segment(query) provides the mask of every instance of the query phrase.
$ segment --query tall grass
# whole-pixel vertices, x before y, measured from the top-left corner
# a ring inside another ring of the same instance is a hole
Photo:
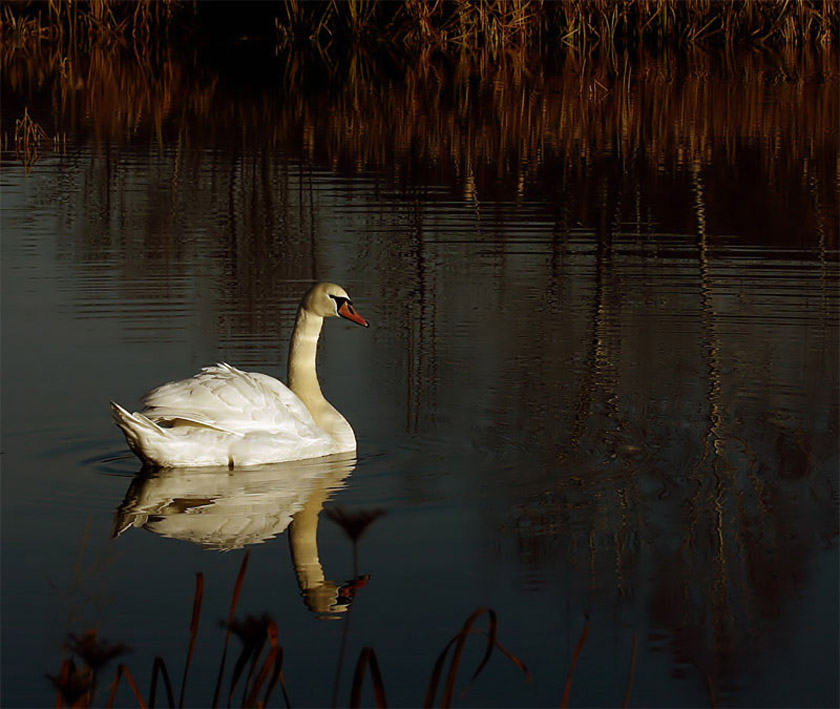
[[[110,45],[130,42],[138,47],[167,39],[167,34],[178,0],[135,0],[131,2],[120,2],[116,0],[91,0],[84,2],[69,0],[48,0],[48,2],[5,4],[0,27],[4,42],[11,42],[16,46],[24,46],[35,40],[46,41],[83,48],[99,45]]]
[[[417,179],[456,180],[466,198],[490,189],[518,196],[561,160],[567,170],[583,171],[607,154],[657,170],[680,171],[722,159],[731,164],[747,146],[757,156],[763,180],[780,185],[791,179],[811,184],[826,212],[829,246],[836,243],[836,161],[840,98],[835,50],[818,46],[761,51],[653,50],[643,49],[534,52],[526,47],[448,54],[430,50],[421,62],[359,47],[344,52],[335,47],[321,51],[289,46],[264,66],[264,90],[258,95],[230,90],[225,68],[189,63],[171,48],[154,55],[98,44],[83,52],[67,52],[49,43],[37,43],[26,52],[5,44],[0,52],[6,96],[39,97],[40,111],[31,103],[28,114],[49,135],[86,134],[98,143],[147,135],[160,144],[197,145],[222,134],[234,135],[247,148],[288,151],[332,165],[391,172],[401,184]],[[39,153],[32,149],[24,155],[30,166]]]
[[[432,46],[442,49],[499,49],[526,46],[547,46],[560,43],[582,49],[598,44],[607,45],[648,43],[690,45],[705,43],[731,44],[744,42],[796,45],[808,42],[829,43],[836,41],[840,16],[837,4],[828,0],[763,0],[731,0],[724,2],[701,0],[458,0],[452,2],[412,0],[400,4],[371,0],[328,0],[306,3],[290,0],[284,4],[287,13],[278,16],[278,29],[283,37],[305,38],[317,41],[357,41],[360,36],[415,49]]]
[[[837,42],[840,7],[832,0],[601,0],[408,0],[402,4],[381,0],[283,0],[276,5],[275,28],[279,42],[313,42],[317,44],[383,44],[411,51],[488,49],[492,51],[515,47],[543,48],[560,44],[582,50],[596,45],[613,47],[646,43],[682,45],[751,43],[795,46],[812,42],[828,44]],[[27,3],[5,7],[2,28],[5,40],[27,41],[37,37],[87,46],[118,43],[131,39],[145,44],[166,38],[175,20],[201,25],[202,17],[214,9],[180,0],[121,2],[117,0],[91,0],[87,2],[51,0],[47,4]],[[265,16],[265,7],[231,6],[225,30],[233,30],[249,21],[249,15]]]
[[[59,135],[50,138],[42,126],[31,118],[25,106],[23,117],[15,121],[14,138],[15,153],[28,173],[40,157],[42,152],[42,147],[52,147],[58,150],[63,144]],[[4,142],[8,143],[7,138]]]

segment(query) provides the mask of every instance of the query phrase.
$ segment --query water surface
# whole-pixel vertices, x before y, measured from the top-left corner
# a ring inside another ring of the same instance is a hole
[[[221,70],[169,56],[153,83],[129,59],[73,67],[88,78],[83,87],[54,75],[46,88],[34,79],[35,60],[6,59],[4,126],[23,104],[67,141],[26,168],[10,148],[2,154],[3,595],[3,705],[40,706],[55,701],[45,674],[58,674],[66,636],[95,626],[107,640],[132,646],[125,660],[144,689],[156,654],[181,678],[197,572],[206,579],[202,624],[186,694],[187,705],[209,704],[225,635],[221,628],[244,553],[251,550],[238,615],[269,613],[278,624],[291,703],[316,707],[347,701],[353,666],[362,646],[375,648],[392,706],[419,705],[436,657],[474,609],[489,606],[499,614],[499,638],[533,673],[531,683],[499,653],[458,704],[474,706],[558,706],[576,644],[588,618],[589,632],[575,670],[571,699],[578,706],[621,706],[632,667],[632,706],[830,706],[838,704],[837,563],[838,378],[837,83],[825,80],[830,59],[752,56],[721,65],[703,54],[688,61],[645,59],[626,72],[590,73],[571,59],[529,73],[465,64],[407,68],[391,89],[347,75],[307,83],[279,58],[281,81],[240,90]],[[149,388],[220,360],[285,378],[286,349],[299,298],[318,279],[342,283],[372,328],[327,322],[319,362],[324,393],[354,424],[358,458],[245,471],[143,473],[109,418],[109,398],[131,407]],[[382,511],[354,547],[328,512]],[[477,641],[461,682],[481,657]],[[134,102],[134,113],[111,110],[120,100]]]

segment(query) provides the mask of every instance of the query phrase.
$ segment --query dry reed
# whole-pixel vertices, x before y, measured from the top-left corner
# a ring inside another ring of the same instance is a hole
[[[361,691],[366,670],[369,666],[373,685],[376,703],[377,707],[382,708],[387,707],[387,702],[383,679],[375,651],[370,647],[364,647],[360,652],[353,678],[349,706],[353,708],[361,706]]]
[[[283,40],[304,38],[319,43],[353,43],[368,37],[397,47],[415,50],[430,47],[472,51],[481,48],[493,51],[519,47],[546,47],[560,43],[583,50],[594,45],[611,46],[646,43],[688,45],[703,43],[729,44],[744,43],[786,45],[800,45],[807,42],[836,43],[840,13],[836,4],[827,0],[805,0],[795,3],[784,0],[711,2],[707,0],[629,0],[621,3],[613,0],[457,0],[453,2],[410,0],[401,4],[370,0],[302,2],[289,0],[283,4],[287,12],[277,20],[278,33]]]
[[[14,140],[15,151],[16,155],[23,165],[27,173],[41,156],[42,147],[46,145],[58,150],[62,145],[62,141],[59,135],[50,138],[40,123],[33,120],[29,113],[28,107],[24,107],[24,115],[15,121]]]
[[[250,555],[245,553],[233,591],[221,661],[212,706],[218,706],[219,692],[225,672],[225,664],[231,632],[236,633],[244,644],[233,670],[228,698],[229,707],[245,666],[250,661],[251,667],[245,682],[242,704],[243,707],[266,706],[277,685],[281,686],[286,705],[290,704],[282,671],[283,651],[279,644],[276,624],[268,617],[255,621],[250,617],[239,623],[234,619]],[[67,648],[84,663],[79,669],[72,658],[64,659],[58,676],[49,678],[58,691],[56,706],[85,707],[94,706],[98,674],[112,660],[129,650],[125,645],[111,646],[99,638],[96,631],[90,630],[80,638],[71,635]],[[125,663],[119,664],[110,688],[106,707],[114,706],[121,681],[125,678],[140,708],[155,705],[158,677],[163,676],[169,706],[175,706],[173,689],[166,663],[159,655],[153,660],[148,701],[144,698],[132,673]],[[188,674],[195,650],[204,593],[204,575],[200,573],[196,577],[196,586],[191,617],[189,642],[179,698],[177,706],[184,706]],[[259,663],[266,640],[270,646],[263,662]],[[263,697],[258,696],[265,686]]]
[[[246,551],[235,583],[230,606],[220,666],[218,671],[212,706],[218,707],[231,633],[236,634],[242,642],[242,649],[232,670],[226,706],[232,706],[234,694],[247,666],[250,666],[244,684],[241,707],[268,707],[270,698],[279,683],[286,706],[291,706],[283,674],[283,649],[280,645],[277,624],[267,615],[257,618],[250,616],[238,622],[235,615],[251,553]],[[82,669],[77,668],[72,657],[63,660],[59,676],[48,676],[58,692],[56,707],[88,707],[96,704],[96,682],[98,673],[112,660],[128,651],[125,645],[109,646],[92,629],[79,638],[72,636],[66,648],[84,662]],[[448,654],[452,650],[441,707],[451,706],[460,665],[467,641],[476,631],[473,626],[480,617],[487,614],[489,621],[484,654],[470,681],[474,681],[485,668],[495,650],[499,651],[524,672],[530,682],[531,676],[525,664],[498,642],[498,619],[494,610],[482,607],[471,614],[460,631],[448,642],[435,663],[426,694],[426,706],[432,706]],[[152,666],[150,688],[147,702],[128,666],[124,663],[119,664],[109,690],[106,707],[114,706],[121,681],[125,679],[140,708],[155,705],[158,676],[163,678],[169,706],[175,706],[173,689],[166,664],[162,657],[155,656]],[[360,707],[364,676],[369,667],[377,707],[388,707],[383,678],[375,651],[370,647],[363,647],[358,657],[351,688],[349,706]],[[178,706],[184,707],[187,678],[196,644],[204,592],[204,575],[198,572],[191,617],[189,642]],[[269,647],[264,659],[260,662],[267,642]]]
[[[464,196],[471,199],[490,189],[518,197],[546,171],[586,171],[605,154],[658,171],[685,171],[723,159],[732,165],[746,148],[757,152],[762,179],[772,185],[803,179],[812,185],[827,224],[827,247],[837,243],[835,174],[840,100],[835,51],[821,47],[788,47],[772,52],[634,50],[534,53],[525,48],[470,52],[449,56],[430,49],[419,62],[357,48],[345,54],[288,47],[267,70],[273,83],[260,97],[223,90],[226,75],[209,67],[188,65],[173,49],[154,55],[96,45],[83,52],[66,54],[46,42],[25,52],[5,44],[0,55],[7,92],[25,97],[39,90],[63,133],[91,135],[95,144],[147,135],[159,144],[196,145],[221,133],[238,136],[246,148],[289,151],[329,165],[391,172],[398,183],[455,174]],[[36,137],[30,132],[29,145],[37,148],[20,155],[30,166],[38,153]]]
[[[433,706],[448,654],[452,650],[446,681],[441,697],[441,707],[450,707],[454,699],[455,687],[467,640],[476,631],[472,628],[482,615],[488,615],[488,628],[484,654],[470,680],[470,684],[482,673],[491,657],[494,650],[499,650],[524,673],[529,682],[531,678],[530,672],[522,661],[503,647],[497,640],[498,626],[498,616],[492,608],[479,608],[468,617],[462,628],[447,644],[436,660],[427,687],[424,704],[427,708]],[[462,695],[468,690],[469,684],[461,693]]]
[[[687,46],[712,43],[732,46],[739,43],[797,46],[808,43],[830,44],[837,42],[840,7],[831,0],[781,0],[712,2],[708,0],[476,0],[385,2],[381,0],[284,0],[278,5],[273,27],[280,43],[312,42],[319,45],[382,45],[418,53],[431,48],[457,51],[483,49],[494,51],[520,47],[543,49],[560,43],[583,51],[594,46],[611,47],[648,43]],[[48,39],[62,44],[88,48],[99,44],[112,45],[131,41],[140,46],[166,40],[175,24],[200,26],[208,10],[200,4],[171,0],[65,2],[51,0],[46,4],[28,3],[5,7],[0,31],[5,39],[21,43]],[[226,30],[245,22],[254,9],[240,7],[229,15]]]
[[[590,629],[590,621],[587,615],[583,630],[576,645],[568,671],[563,697],[561,703],[561,708],[566,709],[569,705],[571,692],[571,688],[577,663],[581,654]]]

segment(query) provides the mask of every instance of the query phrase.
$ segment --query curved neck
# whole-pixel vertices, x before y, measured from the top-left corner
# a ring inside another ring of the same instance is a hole
[[[332,438],[337,451],[346,451],[355,450],[356,444],[352,428],[346,420],[323,396],[319,383],[316,368],[317,345],[324,318],[301,307],[298,313],[291,341],[288,368],[288,386],[310,412],[316,424]]]
[[[302,308],[298,312],[291,340],[288,364],[288,386],[301,400],[314,416],[317,409],[326,401],[322,394],[318,380],[316,368],[317,346],[323,323],[323,318]]]

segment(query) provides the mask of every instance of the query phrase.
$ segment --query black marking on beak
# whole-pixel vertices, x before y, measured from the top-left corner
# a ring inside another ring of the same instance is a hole
[[[336,301],[336,311],[338,315],[342,317],[365,327],[369,327],[369,324],[365,318],[359,314],[353,306],[351,301],[347,298],[341,296],[331,295],[329,296]]]

